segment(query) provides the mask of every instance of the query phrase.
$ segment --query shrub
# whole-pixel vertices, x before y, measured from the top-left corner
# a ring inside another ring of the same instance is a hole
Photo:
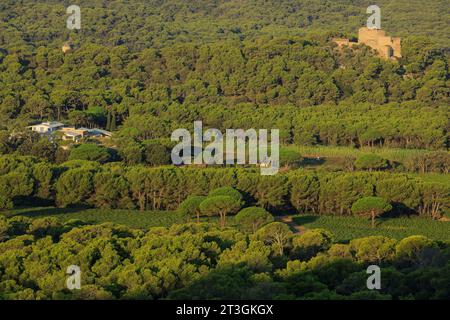
[[[325,251],[329,249],[332,243],[334,238],[332,233],[326,230],[322,229],[312,229],[307,231],[300,235],[295,236],[292,240],[293,250],[293,255],[302,259],[307,260],[316,255],[320,252]]]
[[[148,140],[144,142],[144,155],[146,163],[152,166],[156,166],[169,164],[171,163],[170,150],[166,146],[155,140]]]
[[[358,156],[355,161],[355,166],[357,169],[373,171],[374,170],[379,170],[386,169],[388,166],[388,161],[378,155],[374,154],[364,154],[359,156]]]
[[[285,223],[279,222],[273,222],[266,225],[260,229],[255,233],[255,239],[260,240],[272,245],[277,255],[282,256],[284,252],[284,248],[287,246],[292,235],[292,233],[289,228]]]
[[[300,163],[303,159],[300,153],[296,151],[292,150],[281,149],[280,154],[280,162],[281,166],[290,166],[295,165]]]
[[[397,244],[396,249],[396,256],[399,261],[405,263],[414,263],[419,259],[421,254],[424,250],[428,248],[432,248],[435,246],[434,242],[430,239],[426,237],[418,235],[414,235],[416,236],[411,236],[403,239]]]
[[[369,237],[361,238],[352,240],[350,243],[351,250],[355,253],[356,258],[360,261],[366,263],[373,263],[380,264],[384,261],[388,261],[392,260],[395,255],[395,249],[397,241],[393,239],[381,236],[371,236]]]
[[[241,202],[243,198],[241,193],[233,188],[229,187],[222,187],[213,190],[208,193],[208,197],[221,196],[228,196],[232,198],[237,201]]]
[[[111,161],[113,158],[113,154],[111,150],[107,148],[93,144],[82,144],[70,150],[69,160],[84,160],[97,161],[101,163],[105,163]]]
[[[245,229],[255,232],[258,228],[267,223],[273,222],[273,216],[268,212],[264,209],[259,207],[249,207],[244,209],[243,209],[237,214],[235,218],[237,223],[241,225]]]

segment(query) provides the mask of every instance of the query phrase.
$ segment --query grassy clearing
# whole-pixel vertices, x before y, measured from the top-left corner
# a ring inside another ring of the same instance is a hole
[[[327,146],[305,146],[289,145],[291,146],[282,147],[288,150],[294,150],[298,152],[303,156],[318,156],[328,158],[341,158],[349,156],[356,157],[363,154],[368,154],[375,153],[386,159],[393,161],[402,162],[408,158],[427,151],[428,150],[417,149],[375,148],[364,147],[359,149],[349,147]]]
[[[376,235],[382,235],[398,239],[413,235],[423,235],[435,240],[450,241],[450,222],[435,221],[423,218],[400,218],[378,219],[376,228],[372,230],[368,219],[361,217],[343,217],[308,215],[297,215],[292,217],[295,223],[308,229],[317,228],[324,228],[334,233],[338,241],[347,241],[354,238]],[[24,216],[33,218],[54,217],[64,222],[75,219],[94,224],[109,222],[128,226],[134,228],[147,229],[151,227],[168,227],[174,224],[187,222],[184,216],[175,211],[150,211],[99,209],[65,208],[45,207],[35,207],[33,208],[18,208],[0,213],[9,217],[16,216]],[[203,217],[202,221],[217,223],[217,217]],[[234,226],[234,220],[231,215],[227,220],[227,226]]]
[[[436,182],[445,184],[449,186],[450,186],[450,175],[434,173],[428,173],[424,174],[409,174],[416,176],[426,182]]]
[[[307,215],[298,215],[293,218],[294,222],[309,229],[314,228],[323,228],[329,230],[334,233],[338,241],[347,241],[354,238],[364,237],[374,235],[380,235],[400,239],[413,235],[422,235],[435,240],[450,241],[450,222],[435,221],[423,218],[402,218],[378,219],[376,228],[371,229],[369,220],[363,217],[339,217],[329,216]]]

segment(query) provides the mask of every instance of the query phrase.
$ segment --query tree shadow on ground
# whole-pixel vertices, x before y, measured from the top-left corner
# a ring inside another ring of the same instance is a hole
[[[19,212],[12,215],[9,217],[18,216],[22,216],[26,217],[35,218],[47,216],[60,215],[58,214],[74,213],[82,211],[86,209],[87,208],[63,208],[50,207],[46,208],[36,208],[24,209]]]
[[[293,217],[293,221],[298,225],[302,225],[314,222],[320,217],[313,215],[305,215],[303,216]]]
[[[327,161],[323,158],[319,157],[307,157],[303,158],[300,164],[300,165],[305,166],[318,166],[322,165]]]

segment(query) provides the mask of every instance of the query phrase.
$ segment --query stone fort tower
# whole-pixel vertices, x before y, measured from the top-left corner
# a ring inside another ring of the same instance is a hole
[[[383,57],[387,59],[394,58],[401,58],[401,38],[397,37],[386,36],[385,31],[378,29],[373,29],[365,27],[359,28],[358,37],[358,44],[364,44],[372,48],[378,52],[379,56]]]
[[[368,46],[375,50],[379,56],[385,59],[391,59],[396,60],[402,57],[401,54],[401,38],[388,36],[386,34],[383,30],[374,28],[360,27],[358,34],[358,44],[363,44]],[[348,39],[338,38],[334,38],[331,40],[339,46],[337,47],[348,46],[357,43],[352,42]]]

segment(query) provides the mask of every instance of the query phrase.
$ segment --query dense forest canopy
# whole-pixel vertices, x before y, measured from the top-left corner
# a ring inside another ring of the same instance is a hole
[[[359,45],[352,49],[338,50],[330,39],[337,35],[354,36],[367,17],[365,1],[195,1],[81,1],[82,15],[82,30],[69,31],[65,26],[66,19],[65,6],[55,1],[32,3],[25,1],[6,1],[1,4],[0,19],[0,119],[5,130],[16,132],[23,131],[25,126],[44,120],[61,120],[77,126],[95,126],[114,131],[120,127],[133,137],[156,138],[168,137],[167,132],[190,121],[203,119],[207,127],[221,124],[227,115],[227,125],[246,127],[280,126],[285,143],[347,145],[364,146],[362,137],[373,134],[367,129],[377,121],[374,130],[380,132],[378,142],[393,146],[438,149],[448,147],[448,104],[449,100],[448,71],[448,10],[444,1],[430,1],[425,7],[420,1],[381,2],[383,27],[393,35],[402,36],[402,59],[397,63],[380,59],[366,46]],[[69,39],[74,49],[65,55],[60,48]],[[372,116],[368,119],[359,110],[368,110]],[[305,107],[317,106],[317,110],[300,111]],[[265,119],[255,119],[262,111]],[[279,119],[274,123],[268,123],[266,119]],[[389,104],[389,110],[377,106]]]
[[[417,214],[426,217],[439,218],[449,205],[449,183],[429,182],[420,177],[402,173],[375,172],[371,169],[357,172],[333,172],[298,169],[272,176],[261,176],[257,170],[245,168],[209,168],[205,169],[164,167],[150,168],[140,165],[125,165],[121,163],[109,163],[103,165],[95,161],[73,159],[57,166],[32,157],[18,157],[9,155],[0,157],[0,209],[12,208],[13,204],[44,203],[65,207],[90,206],[102,208],[125,209],[176,210],[188,196],[210,195],[211,190],[224,187],[235,188],[241,192],[247,204],[256,204],[275,213],[296,210],[300,212],[310,211],[318,214],[351,215],[351,205],[363,196],[381,196],[395,204],[391,213],[404,214]],[[212,210],[213,215],[217,214],[217,210]]]
[[[434,241],[422,236],[412,236],[398,241],[387,237],[375,236],[356,239],[347,244],[335,243],[333,234],[325,230],[315,229],[296,236],[287,228],[279,228],[283,224],[276,222],[267,225],[251,235],[229,228],[220,230],[211,224],[189,224],[175,225],[170,228],[151,228],[148,232],[110,224],[86,225],[77,219],[63,224],[54,218],[31,219],[24,217],[5,218],[0,215],[0,299],[158,299],[162,298],[177,299],[332,299],[336,300],[383,299],[447,299],[450,293],[448,285],[450,270],[448,244]],[[80,290],[67,290],[66,285],[66,267],[75,263],[83,269],[82,285]],[[373,263],[383,267],[383,285],[381,290],[368,290],[366,268]]]
[[[249,39],[263,35],[304,35],[311,32],[340,33],[354,36],[360,26],[364,25],[367,18],[366,9],[372,2],[360,0],[327,1],[315,0],[236,0],[226,1],[220,0],[168,1],[154,0],[146,1],[142,0],[126,1],[81,0],[76,2],[82,9],[83,29],[73,36],[75,41],[101,44],[112,47],[122,43],[135,50],[153,47],[162,47],[181,42],[193,42],[200,43],[228,39],[240,40]],[[47,0],[38,2],[23,0],[4,0],[0,5],[0,12],[2,35],[2,44],[10,48],[27,47],[31,49],[43,46],[57,49],[70,35],[70,31],[65,28],[66,15],[65,10],[73,2],[67,1]],[[442,47],[449,48],[448,22],[450,14],[446,0],[435,0],[424,3],[420,0],[401,0],[395,1],[381,0],[376,3],[381,9],[382,19],[382,27],[390,33],[403,37],[414,35],[420,35],[430,37]]]
[[[398,61],[382,59],[366,45],[340,48],[332,40],[333,36],[355,39],[359,28],[366,23],[369,1],[355,0],[81,0],[81,30],[66,29],[68,1],[1,0],[0,7],[0,299],[428,299],[449,299],[450,247],[436,226],[448,237],[449,201],[450,138],[449,33],[450,12],[447,0],[380,0],[382,28],[390,35],[401,37],[402,56]],[[263,177],[255,166],[215,165],[207,168],[170,165],[171,132],[178,128],[192,129],[193,121],[202,121],[205,128],[280,129],[280,173]],[[337,219],[371,217],[371,229],[361,228],[363,235],[376,235],[378,220],[406,217],[385,236],[355,237],[356,224],[340,240],[329,231],[298,224],[307,217]],[[88,132],[92,128],[106,135],[69,140],[61,131],[43,135],[29,129],[30,125],[53,120]],[[94,224],[97,220],[49,217],[40,206],[49,206],[51,214],[70,214],[89,207],[95,217],[107,211],[106,224]],[[383,286],[381,291],[367,291],[366,267],[375,263],[383,268]],[[83,289],[71,291],[65,287],[67,265],[78,264],[83,270]],[[129,228],[129,223],[146,215],[167,217],[168,225],[156,218],[153,227]],[[426,227],[430,238],[408,232],[409,219]],[[126,212],[138,217],[122,218],[123,226],[111,217]],[[37,215],[20,211],[30,206]],[[320,148],[330,151],[323,159]],[[340,152],[333,158],[331,147]]]

